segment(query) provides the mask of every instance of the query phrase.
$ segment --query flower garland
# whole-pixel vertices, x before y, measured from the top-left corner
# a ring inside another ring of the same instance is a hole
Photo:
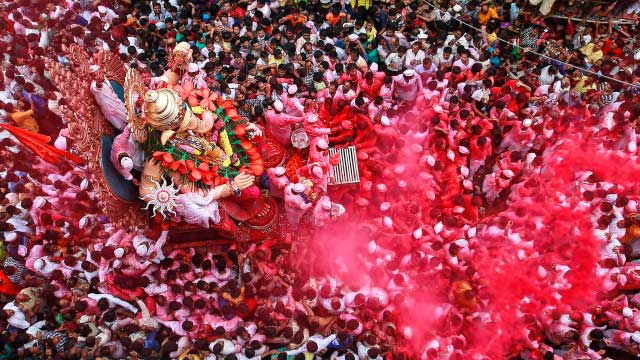
[[[198,90],[191,81],[185,81],[178,85],[172,87],[189,106],[194,113],[200,116],[206,112],[214,112],[218,119],[222,119],[222,124],[218,127],[218,144],[227,157],[221,165],[215,164],[196,154],[190,153],[169,143],[162,145],[158,131],[152,131],[145,144],[145,150],[147,154],[152,154],[152,158],[157,161],[166,172],[178,173],[184,182],[190,182],[201,188],[208,188],[217,184],[215,180],[219,177],[230,179],[234,177],[243,171],[259,176],[263,173],[264,169],[262,158],[253,143],[246,138],[245,120],[241,119],[231,101],[221,99],[207,88]]]

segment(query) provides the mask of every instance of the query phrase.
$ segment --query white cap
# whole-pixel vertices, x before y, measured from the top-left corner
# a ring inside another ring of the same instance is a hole
[[[312,123],[312,124],[317,122],[318,120],[318,116],[315,114],[311,113],[307,115],[306,120],[307,123]]]
[[[443,113],[443,110],[442,106],[438,105],[434,105],[433,108],[434,112],[439,114]]]
[[[41,258],[37,258],[39,259],[36,259],[33,265],[35,269],[40,270],[42,270],[44,267],[45,263],[43,259]]]
[[[357,41],[358,39],[359,38],[357,34],[351,34],[348,36],[348,40],[351,41]]]
[[[320,139],[319,141],[318,139],[317,146],[318,148],[323,149],[323,150],[328,148],[328,142],[324,139]]]
[[[187,72],[191,73],[193,72],[197,72],[199,69],[197,64],[193,63],[189,63],[187,66]]]
[[[415,71],[416,70],[408,69],[403,72],[403,75],[407,77],[411,77],[415,75]]]
[[[94,64],[89,67],[89,72],[91,73],[98,72],[96,71],[100,70],[100,66]]]
[[[284,110],[284,106],[282,102],[280,100],[276,100],[273,104],[274,109],[279,112],[282,112]]]
[[[468,148],[464,146],[459,146],[458,149],[459,153],[465,155],[470,153],[468,152],[470,152]]]
[[[453,10],[456,12],[460,12],[462,9],[462,7],[458,4],[457,4],[453,6]]]
[[[321,207],[322,205],[322,209],[327,210],[331,210],[332,206],[331,202],[329,201],[323,201]]]
[[[16,232],[12,231],[10,232],[6,232],[4,236],[6,242],[12,242],[16,240],[17,238],[18,237]]]
[[[376,250],[377,249],[377,245],[374,240],[371,240],[368,245],[368,249],[369,253],[373,254]]]
[[[104,6],[98,6],[97,8],[98,12],[102,14],[106,14],[107,12],[107,8]]]
[[[393,170],[395,174],[399,175],[404,173],[406,169],[406,166],[404,165],[397,165]]]
[[[147,254],[148,248],[146,244],[139,244],[136,248],[136,254],[139,256],[143,256]]]
[[[461,166],[460,168],[460,172],[464,177],[468,177],[469,173],[469,168],[465,166]]]
[[[124,254],[124,249],[120,247],[119,247],[114,250],[114,254],[117,258],[121,258]]]
[[[41,208],[45,206],[47,202],[47,201],[44,197],[40,196],[38,196],[34,199],[33,203],[33,207],[36,208]]]
[[[450,161],[454,161],[455,159],[455,152],[454,154],[453,150],[449,149],[447,152],[447,157]]]
[[[464,188],[468,190],[473,190],[473,184],[470,180],[466,179],[462,182]]]
[[[505,177],[510,178],[511,178],[515,175],[513,171],[508,169],[502,172]]]
[[[82,190],[86,190],[89,184],[89,180],[85,178],[86,179],[83,179],[80,185],[80,189]]]
[[[79,228],[82,229],[89,223],[90,223],[91,217],[91,215],[86,215],[82,217],[79,222]]]
[[[417,38],[423,40],[428,39],[428,35],[425,34],[425,33],[422,33],[418,34]]]
[[[393,222],[391,218],[387,216],[386,215],[383,219],[383,225],[388,228],[391,228],[393,226]]]
[[[377,62],[376,64],[375,62],[371,64],[369,68],[370,70],[370,71],[374,72],[378,71],[379,68]]]
[[[313,166],[312,171],[311,171],[314,176],[318,178],[321,178],[323,174],[323,171],[321,167],[319,166]]]
[[[437,235],[438,234],[442,231],[444,227],[442,222],[439,222],[434,225],[434,231]]]
[[[414,238],[414,239],[418,240],[422,238],[423,234],[423,232],[422,228],[417,228],[419,229],[414,230],[412,234]]]
[[[292,186],[292,191],[296,193],[300,193],[304,192],[306,188],[304,184],[300,183],[297,183]]]
[[[534,153],[528,153],[526,156],[526,162],[530,164],[536,157],[537,155]]]
[[[376,184],[376,187],[377,191],[381,192],[383,193],[387,191],[387,188],[385,184],[383,183],[378,183],[380,184]]]
[[[288,94],[292,95],[296,93],[298,90],[297,86],[295,84],[291,84],[287,89]]]
[[[280,166],[274,168],[274,174],[277,176],[281,176],[285,174],[286,170],[284,167]]]
[[[471,98],[477,101],[481,101],[483,96],[483,91],[479,89],[472,93],[472,94]]]
[[[390,120],[386,115],[382,115],[380,120],[381,124],[381,125],[386,126],[390,126]]]
[[[427,155],[426,159],[426,163],[430,166],[434,166],[436,161],[434,157],[431,155]]]
[[[387,211],[391,206],[392,205],[388,202],[382,202],[380,205],[380,211]]]
[[[477,228],[476,227],[472,227],[467,230],[467,236],[470,238],[475,237],[475,236],[477,232]]]
[[[527,128],[531,126],[533,121],[531,120],[533,119],[527,118],[525,119],[524,119],[522,123],[523,127]]]

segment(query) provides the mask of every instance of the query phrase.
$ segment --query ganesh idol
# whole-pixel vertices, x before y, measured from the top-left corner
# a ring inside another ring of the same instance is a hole
[[[188,45],[182,43],[177,45],[172,58],[171,69],[164,75],[160,86],[154,89],[148,88],[135,68],[128,71],[125,86],[125,103],[127,110],[128,128],[120,135],[128,137],[114,143],[112,158],[116,168],[126,166],[120,173],[129,179],[130,162],[121,159],[140,158],[139,154],[129,154],[128,152],[143,151],[144,163],[138,184],[140,198],[145,201],[152,214],[206,228],[221,221],[222,210],[237,220],[243,221],[255,215],[260,206],[250,206],[261,203],[260,191],[254,183],[264,170],[262,161],[255,142],[262,136],[261,130],[245,118],[240,117],[230,101],[224,101],[206,87],[200,86],[182,73],[191,59]],[[131,146],[131,142],[138,143],[139,147]]]

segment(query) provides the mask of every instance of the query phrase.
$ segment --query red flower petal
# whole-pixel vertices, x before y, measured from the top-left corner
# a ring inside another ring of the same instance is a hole
[[[190,175],[189,176],[192,181],[197,181],[201,179],[203,177],[198,169],[193,169],[190,173]]]
[[[178,170],[179,164],[180,166],[180,161],[176,161],[174,162],[169,166],[172,171],[174,171]]]
[[[239,126],[236,126],[235,130],[234,130],[237,137],[244,137],[246,133],[245,127],[241,125],[237,125]]]
[[[208,164],[203,162],[199,165],[198,169],[204,173],[208,173],[210,170],[209,166]]]
[[[173,163],[174,160],[171,154],[164,152],[166,153],[162,154],[162,158],[163,162],[165,162],[169,164]]]
[[[208,174],[203,174],[203,178],[202,180],[204,184],[208,185],[212,185],[213,183],[213,177],[211,173],[206,173]]]
[[[180,161],[180,166],[178,168],[179,173],[183,175],[186,174],[187,170],[187,167],[184,161]]]

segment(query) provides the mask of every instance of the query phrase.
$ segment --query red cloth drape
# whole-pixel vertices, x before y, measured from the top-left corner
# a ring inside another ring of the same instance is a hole
[[[51,140],[49,136],[44,135],[6,124],[0,124],[0,127],[8,131],[26,147],[33,151],[37,155],[46,161],[51,163],[56,164],[65,159],[73,162],[77,164],[81,164],[84,162],[81,158],[70,153],[59,149],[49,144],[50,140]]]

